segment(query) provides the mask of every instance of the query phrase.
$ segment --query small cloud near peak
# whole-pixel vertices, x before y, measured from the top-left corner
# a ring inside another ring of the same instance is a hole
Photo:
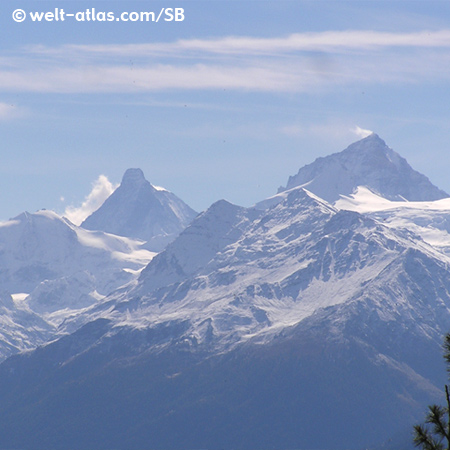
[[[373,131],[365,129],[360,128],[359,126],[355,126],[352,130],[351,128],[351,132],[355,134],[360,138],[362,139],[369,136],[369,135],[373,134]]]
[[[76,225],[80,225],[84,220],[101,206],[104,202],[114,191],[118,186],[118,184],[114,185],[111,183],[105,175],[100,175],[97,180],[92,183],[92,191],[86,196],[84,201],[80,207],[69,206],[65,209],[64,216]]]

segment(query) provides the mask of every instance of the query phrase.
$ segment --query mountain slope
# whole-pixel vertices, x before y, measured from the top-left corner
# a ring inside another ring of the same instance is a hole
[[[360,212],[381,221],[386,225],[393,228],[411,230],[434,248],[450,257],[450,198],[445,198],[440,200],[427,202],[400,202],[390,201],[380,197],[369,191],[365,188],[359,187],[355,193],[350,196],[343,196],[340,200],[336,202],[335,206],[341,209]]]
[[[426,231],[429,224],[443,236],[448,231],[446,211],[429,208],[431,219],[422,208],[418,215],[398,211],[387,198],[440,198],[445,195],[384,144],[375,134],[336,154],[305,167],[287,189],[254,208],[243,208],[220,200],[198,216],[141,271],[134,269],[131,281],[90,305],[82,293],[92,290],[91,274],[83,272],[39,284],[27,303],[37,310],[44,304],[51,309],[60,297],[81,308],[73,314],[64,314],[57,331],[66,335],[31,352],[12,356],[0,365],[0,449],[139,449],[301,449],[358,450],[362,448],[409,448],[412,424],[422,419],[427,404],[442,402],[445,372],[441,351],[442,335],[450,329],[450,260],[443,244],[437,246]],[[121,204],[131,206],[121,218],[130,216],[145,201],[134,203],[136,192],[153,193],[140,171],[127,173],[115,207],[104,208],[112,221]],[[388,209],[361,209],[356,195],[348,196],[357,188]],[[93,242],[94,232],[72,227],[69,241]],[[144,215],[135,215],[131,227],[147,223]],[[51,257],[65,264],[58,251]],[[28,252],[34,240],[24,245]],[[59,311],[46,313],[51,319]]]
[[[0,282],[3,289],[11,293],[29,293],[42,282],[76,274],[86,270],[96,277],[96,286],[103,295],[132,279],[132,271],[139,269],[151,259],[154,254],[142,248],[142,243],[129,239],[98,232],[88,231],[76,226],[53,212],[44,210],[31,214],[26,212],[0,225]]]
[[[322,327],[310,321],[263,346],[249,343],[224,354],[205,355],[189,350],[177,336],[176,329],[152,329],[153,333],[128,329],[119,334],[98,336],[106,331],[107,322],[95,322],[75,334],[28,356],[14,357],[1,366],[0,446],[7,449],[14,445],[32,449],[92,448],[156,449],[233,448],[243,449],[290,448],[378,448],[394,436],[403,438],[392,442],[392,448],[405,448],[410,438],[411,425],[421,417],[423,403],[439,400],[441,392],[407,366],[354,339],[343,342],[328,339],[333,326],[321,320]],[[138,344],[155,345],[165,334],[172,337],[170,348],[137,353]],[[417,350],[430,352],[426,361],[436,362],[436,347],[422,344]],[[78,355],[64,361],[60,355],[72,355],[78,346]],[[85,350],[80,352],[80,341]],[[406,331],[406,340],[412,336]]]
[[[23,300],[14,300],[6,291],[0,294],[0,359],[2,360],[11,355],[23,351],[33,349],[49,340],[52,337],[56,335],[56,327],[31,310]]]
[[[280,204],[263,211],[241,208],[220,201],[200,216],[163,252],[152,260],[136,282],[119,290],[78,316],[78,331],[31,353],[12,357],[0,366],[0,448],[19,446],[32,449],[55,448],[113,448],[125,449],[264,448],[357,449],[366,446],[380,448],[392,438],[391,447],[408,445],[411,424],[420,419],[426,404],[439,401],[445,376],[440,349],[442,334],[450,328],[450,288],[448,259],[409,231],[390,229],[379,222],[354,212],[340,211],[300,188],[291,190]]]
[[[142,248],[142,242],[101,232],[88,231],[76,226],[67,220],[50,211],[40,211],[34,214],[24,213],[0,225],[0,283],[7,299],[12,293],[15,301],[7,301],[7,309],[1,309],[0,320],[2,326],[0,352],[0,361],[16,352],[34,348],[50,339],[58,337],[58,327],[68,317],[76,316],[82,309],[98,303],[105,296],[118,287],[135,279],[142,268],[155,254]]]
[[[301,186],[331,203],[338,201],[341,195],[351,195],[358,186],[364,186],[385,198],[393,200],[424,201],[436,200],[450,196],[435,186],[423,175],[411,168],[405,159],[389,148],[383,140],[373,133],[367,137],[352,144],[342,152],[333,154],[323,158],[318,158],[312,163],[301,168],[296,175],[290,177],[285,188],[280,188],[279,192],[290,189],[297,186]]]
[[[103,204],[100,208],[89,216],[81,225],[84,229],[99,230],[114,234],[143,240],[147,241],[147,248],[153,251],[160,251],[184,229],[197,214],[181,200],[169,191],[152,186],[145,178],[143,172],[139,169],[127,169],[120,185]]]

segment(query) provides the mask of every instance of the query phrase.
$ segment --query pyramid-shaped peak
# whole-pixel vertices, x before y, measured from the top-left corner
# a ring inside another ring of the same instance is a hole
[[[371,133],[371,134],[364,138],[349,145],[346,150],[376,150],[381,149],[385,150],[388,149],[392,151],[387,145],[386,142],[375,133]]]
[[[122,179],[121,185],[140,185],[144,183],[148,182],[145,178],[143,171],[139,168],[130,168],[125,171],[125,172]]]
[[[343,151],[319,158],[312,163],[301,168],[297,174],[289,178],[287,185],[278,191],[282,192],[300,186],[331,203],[335,202],[343,195],[350,195],[360,186],[366,187],[372,191],[390,200],[426,201],[436,200],[449,196],[446,192],[440,190],[429,181],[427,177],[411,168],[405,159],[389,147],[375,132],[368,136],[350,145]]]
[[[351,172],[358,172],[364,168],[359,166],[367,166],[371,171],[376,170],[389,170],[388,166],[394,166],[399,170],[404,170],[408,164],[406,160],[388,146],[385,141],[373,132],[372,134],[362,139],[351,144],[344,150],[338,153],[333,154],[325,158],[325,160],[333,158],[339,161],[348,167],[352,167]]]
[[[121,184],[105,201],[100,208],[93,212],[80,226],[90,230],[100,230],[105,232],[147,241],[147,249],[154,251],[160,251],[165,245],[176,237],[191,221],[198,214],[172,193],[162,188],[155,188],[146,180],[143,171],[139,168],[130,168],[124,172]]]

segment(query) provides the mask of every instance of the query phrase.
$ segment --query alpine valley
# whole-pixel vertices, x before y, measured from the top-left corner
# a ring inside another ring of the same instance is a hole
[[[422,421],[428,403],[443,403],[446,376],[441,348],[443,335],[450,330],[450,198],[385,144],[375,133],[341,151],[301,168],[277,194],[246,209],[221,199],[198,215],[175,195],[146,181],[140,168],[127,170],[120,186],[80,227],[50,211],[22,214],[0,225],[0,337],[0,449],[59,450],[182,450],[205,449],[246,450],[411,448],[413,424]]]

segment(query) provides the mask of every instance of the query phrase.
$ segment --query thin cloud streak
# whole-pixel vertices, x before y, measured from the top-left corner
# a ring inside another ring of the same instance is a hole
[[[370,50],[383,49],[387,47],[410,48],[450,48],[450,30],[430,31],[425,31],[410,33],[398,33],[352,30],[346,31],[332,31],[312,33],[298,33],[278,38],[259,38],[240,36],[232,36],[216,39],[200,39],[180,40],[170,43],[129,44],[119,45],[68,45],[51,48],[40,46],[29,47],[32,52],[38,54],[55,54],[71,52],[87,55],[92,54],[102,55],[135,57],[140,56],[165,55],[173,56],[177,54],[187,56],[186,52],[207,53],[221,55],[236,55],[241,54],[252,55],[269,55],[302,51],[317,51],[330,52],[356,50]]]
[[[0,92],[71,93],[136,93],[172,90],[212,90],[227,89],[241,91],[311,93],[333,89],[337,87],[369,84],[410,83],[450,81],[450,29],[437,32],[405,33],[383,33],[368,31],[330,32],[297,34],[282,38],[265,39],[246,37],[230,37],[212,40],[188,40],[171,43],[128,45],[93,45],[89,46],[31,47],[6,62],[0,56]],[[195,51],[197,56],[188,55],[189,50]],[[165,53],[164,58],[157,52]],[[129,63],[136,56],[135,62]]]
[[[224,88],[254,91],[265,91],[306,90],[309,84],[314,83],[310,76],[302,77],[298,74],[261,67],[250,67],[244,68],[232,66],[228,67],[199,65],[185,66],[159,65],[152,67],[138,69],[131,73],[126,67],[95,67],[51,68],[47,71],[25,71],[21,73],[15,73],[0,71],[0,89],[7,90],[22,90],[34,92],[61,93],[98,93],[119,92],[138,93],[143,91],[150,92],[169,89],[184,89],[203,90]]]

